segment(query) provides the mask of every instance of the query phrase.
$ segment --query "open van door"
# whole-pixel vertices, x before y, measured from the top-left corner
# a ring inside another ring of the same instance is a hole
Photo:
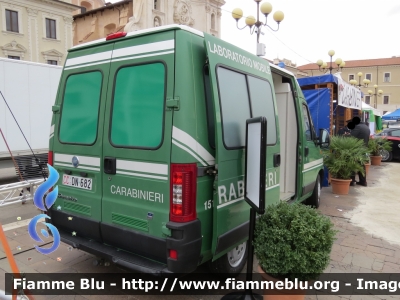
[[[213,208],[213,234],[212,243],[213,261],[230,251],[232,255],[227,255],[234,259],[231,265],[240,262],[245,254],[246,242],[248,236],[249,206],[244,200],[245,147],[246,131],[246,120],[254,117],[265,116],[268,123],[267,136],[268,154],[266,166],[267,176],[266,205],[279,200],[279,141],[277,131],[277,120],[271,73],[269,66],[267,62],[208,34],[205,34],[205,46],[208,58],[208,72],[212,93],[212,107],[215,125],[216,173],[214,185]],[[275,164],[273,157],[277,157]]]

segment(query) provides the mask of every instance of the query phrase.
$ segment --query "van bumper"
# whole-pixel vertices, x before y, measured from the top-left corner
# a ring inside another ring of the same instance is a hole
[[[106,259],[122,267],[140,272],[156,274],[161,273],[189,273],[194,271],[201,260],[201,247],[202,243],[201,228],[201,224],[198,219],[185,223],[168,222],[166,225],[171,231],[171,236],[164,239],[159,238],[118,226],[94,221],[88,218],[76,215],[68,214],[68,216],[73,216],[74,224],[79,228],[71,228],[72,223],[68,221],[67,215],[63,212],[50,210],[51,221],[58,229],[63,242],[73,247]],[[176,250],[178,255],[177,259],[169,258],[169,250]],[[72,235],[71,231],[77,231],[77,235]],[[92,231],[97,227],[98,233]],[[90,227],[92,230],[87,231]],[[85,228],[87,232],[82,229]]]

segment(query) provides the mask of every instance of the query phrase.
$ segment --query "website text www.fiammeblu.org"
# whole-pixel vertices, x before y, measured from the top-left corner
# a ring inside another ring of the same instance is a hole
[[[367,275],[362,278],[353,276],[361,274],[350,275],[346,274],[335,274],[337,277],[328,277],[323,280],[307,281],[285,279],[274,281],[263,280],[259,278],[255,280],[247,280],[240,278],[230,278],[219,280],[213,280],[208,276],[177,277],[173,276],[165,277],[149,277],[142,274],[141,277],[130,274],[75,274],[66,274],[62,277],[56,276],[59,274],[30,274],[23,278],[12,277],[11,274],[6,274],[6,292],[10,293],[16,290],[29,290],[31,294],[44,295],[67,295],[71,294],[92,295],[114,295],[121,294],[144,295],[177,295],[181,294],[194,295],[219,295],[233,291],[240,291],[251,290],[265,294],[271,291],[303,291],[307,294],[311,291],[326,294],[344,295],[356,291],[361,294],[392,295],[400,295],[400,278],[387,277]]]

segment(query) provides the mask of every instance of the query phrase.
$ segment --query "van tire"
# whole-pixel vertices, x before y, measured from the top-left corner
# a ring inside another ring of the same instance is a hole
[[[313,207],[318,208],[320,204],[320,195],[321,189],[320,180],[320,176],[317,176],[315,183],[315,184],[312,195],[308,198],[306,200],[305,204]]]
[[[227,253],[221,257],[214,261],[208,261],[208,267],[210,271],[216,274],[224,275],[237,276],[243,269],[246,263],[247,259],[248,245],[248,241],[247,241],[237,246]],[[239,256],[239,260],[232,262],[232,255]]]

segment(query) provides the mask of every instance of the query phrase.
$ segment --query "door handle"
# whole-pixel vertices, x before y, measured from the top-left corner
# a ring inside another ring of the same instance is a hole
[[[114,157],[105,157],[104,160],[104,173],[109,174],[115,175],[116,173],[116,158]]]
[[[309,148],[307,147],[305,147],[305,157],[307,157],[309,153]]]
[[[281,157],[279,153],[275,153],[273,157],[273,163],[274,167],[279,167],[281,163]]]

